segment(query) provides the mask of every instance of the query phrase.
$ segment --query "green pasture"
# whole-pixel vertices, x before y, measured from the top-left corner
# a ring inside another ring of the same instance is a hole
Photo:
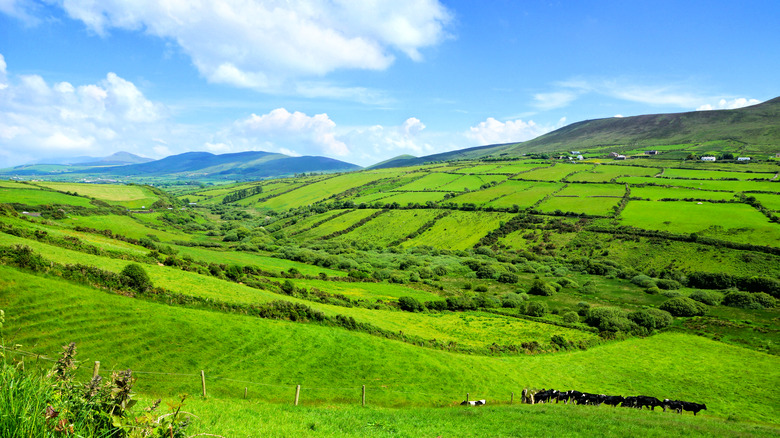
[[[384,193],[389,196],[376,199],[385,204],[397,202],[399,204],[403,206],[411,204],[425,204],[428,202],[438,202],[444,199],[445,193],[441,192],[401,192],[399,193],[393,192]]]
[[[508,194],[488,203],[487,205],[499,208],[508,208],[517,205],[521,208],[527,208],[563,187],[564,183],[535,182],[527,188],[523,190]]]
[[[621,224],[647,229],[667,231],[675,233],[697,233],[725,240],[761,245],[780,246],[780,226],[770,223],[766,217],[747,204],[718,204],[674,201],[668,202],[640,201],[629,201],[621,215]]]
[[[445,249],[465,249],[473,247],[477,242],[489,232],[497,228],[501,221],[508,221],[513,215],[506,213],[453,211],[453,213],[441,219],[417,237],[404,242],[401,246],[408,247],[424,245]]]
[[[597,196],[620,197],[624,197],[626,189],[625,185],[619,184],[576,184],[572,183],[556,194],[556,196]]]
[[[341,231],[369,216],[370,216],[380,210],[374,209],[357,209],[328,221],[310,230],[303,232],[295,237],[299,240],[314,239],[322,237],[338,231]]]
[[[512,175],[517,173],[526,172],[539,168],[546,168],[552,165],[548,162],[524,162],[520,161],[518,162],[512,162],[503,165],[491,173],[498,173]]]
[[[703,179],[711,179],[715,180],[722,179],[736,179],[740,180],[757,179],[770,180],[774,178],[775,173],[766,173],[744,172],[709,170],[700,170],[671,168],[666,168],[662,176],[666,178]]]
[[[567,179],[573,182],[607,182],[622,176],[641,176],[650,177],[660,173],[661,169],[649,167],[645,167],[620,165],[595,165],[591,171],[580,172]]]
[[[296,384],[302,385],[301,398],[304,404],[353,403],[363,384],[373,406],[449,406],[462,400],[467,391],[473,399],[485,398],[492,404],[507,400],[510,391],[518,395],[523,387],[574,389],[596,393],[652,396],[706,403],[709,409],[701,416],[777,425],[778,419],[768,407],[780,405],[780,396],[764,389],[780,379],[780,358],[686,334],[666,333],[643,339],[630,339],[579,351],[534,356],[500,357],[454,354],[333,328],[172,307],[109,294],[54,279],[37,277],[0,266],[0,305],[6,312],[5,334],[14,333],[12,341],[36,353],[54,357],[67,342],[77,342],[83,377],[91,373],[91,361],[101,360],[102,370],[131,368],[142,377],[135,388],[151,396],[200,393],[200,370],[204,370],[211,397],[242,398],[244,387],[252,387],[252,399],[290,403]],[[743,394],[761,391],[761,403]]]
[[[69,205],[85,207],[94,207],[87,198],[69,195],[57,192],[40,189],[19,184],[19,188],[0,187],[0,203],[16,203],[34,206],[41,205]]]
[[[452,198],[448,199],[447,202],[452,202],[458,204],[472,203],[481,205],[493,200],[525,190],[533,186],[534,183],[530,182],[512,180],[508,180],[500,184],[486,189],[464,193]]]
[[[318,222],[326,220],[334,217],[347,210],[331,210],[323,213],[315,214],[305,217],[295,217],[292,222],[285,225],[273,234],[279,238],[283,236],[289,236],[311,227]],[[272,227],[276,227],[278,223],[274,223]]]
[[[34,184],[44,187],[60,191],[75,193],[82,196],[87,196],[111,203],[118,204],[131,209],[139,208],[143,206],[148,208],[159,198],[148,188],[143,186],[131,185],[97,184],[66,183],[58,182],[37,182]]]
[[[631,177],[624,177],[617,180],[620,183],[628,183],[632,185],[641,184],[653,184],[674,187],[683,187],[700,189],[705,190],[715,190],[739,192],[758,191],[764,191],[780,193],[780,182],[760,181],[731,181],[709,180],[694,180],[663,178]]]
[[[720,192],[682,188],[669,187],[647,186],[642,187],[631,187],[631,197],[637,197],[656,201],[660,199],[696,199],[719,200],[727,200],[734,199],[735,194],[731,192]]]
[[[394,192],[375,192],[361,196],[350,198],[357,206],[363,203],[370,204],[380,201],[384,204],[384,199],[394,195]]]
[[[378,300],[385,301],[397,301],[399,297],[409,296],[414,298],[421,302],[433,300],[442,299],[439,295],[429,292],[404,285],[381,282],[380,283],[366,282],[349,282],[302,279],[294,279],[295,286],[301,287],[302,286],[308,289],[315,288],[334,294],[339,293],[352,299],[361,300],[366,300],[373,303]]]
[[[152,228],[130,216],[103,215],[99,216],[73,216],[60,222],[72,226],[80,226],[92,228],[99,230],[110,230],[116,234],[136,239],[140,239],[149,235],[154,235],[164,242],[169,242],[173,240],[191,240],[192,235],[188,234],[172,229],[168,230]]]
[[[503,172],[495,172],[502,166],[499,164],[474,164],[476,165],[463,167],[455,171],[455,173],[474,174],[497,173],[505,173]]]
[[[397,191],[414,191],[437,190],[441,190],[440,187],[444,186],[462,177],[464,175],[445,173],[434,173],[432,172],[419,179],[411,182],[397,189]]]
[[[459,178],[445,185],[438,187],[438,190],[453,191],[466,191],[479,190],[481,186],[487,183],[499,182],[506,179],[506,176],[500,175],[464,175]]]
[[[589,215],[594,216],[610,216],[613,212],[613,207],[620,203],[620,198],[592,197],[566,197],[552,196],[543,202],[536,208],[541,211],[546,213],[550,213],[558,211]]]
[[[40,190],[41,188],[37,186],[31,184],[19,182],[8,180],[4,180],[0,179],[0,188],[4,188],[17,189],[26,188]]]
[[[750,194],[746,194],[746,196],[752,196],[756,198],[760,202],[762,206],[769,210],[774,211],[780,211],[780,195],[751,193]]]
[[[354,231],[335,238],[335,241],[343,240],[345,241],[366,243],[383,247],[396,240],[401,239],[418,230],[423,224],[434,219],[441,212],[434,209],[413,209],[411,210],[391,210],[370,221],[358,229]]]
[[[302,186],[291,191],[272,198],[259,204],[259,207],[276,210],[282,210],[304,206],[326,199],[331,196],[341,193],[349,189],[357,187],[387,177],[386,175],[380,173],[358,172],[353,172],[326,178],[310,184]]]
[[[587,171],[590,167],[587,165],[563,163],[564,164],[556,164],[553,166],[535,170],[517,175],[513,179],[527,180],[544,181],[556,182],[561,180],[573,173]]]

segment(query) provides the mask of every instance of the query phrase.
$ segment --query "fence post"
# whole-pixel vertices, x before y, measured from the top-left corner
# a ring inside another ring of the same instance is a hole
[[[99,374],[100,365],[100,361],[95,361],[94,363],[92,379],[96,378]]]
[[[248,388],[246,386],[245,388],[244,395],[244,399],[248,398],[247,397]]]
[[[513,404],[514,396],[514,392],[511,392],[510,403],[511,404]]]
[[[365,407],[366,403],[366,386],[364,385],[362,385],[362,406]]]
[[[295,398],[294,403],[295,406],[298,406],[300,390],[301,387],[300,384],[296,386]]]
[[[467,393],[466,396],[466,400],[468,403],[469,399],[469,395],[471,394]]]
[[[205,374],[204,370],[201,370],[202,389],[203,398],[204,397],[206,397],[206,385]]]

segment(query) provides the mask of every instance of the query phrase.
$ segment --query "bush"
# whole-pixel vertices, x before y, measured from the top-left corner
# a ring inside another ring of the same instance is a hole
[[[518,282],[519,281],[519,277],[515,274],[511,273],[503,273],[499,275],[498,280],[499,282],[509,284],[514,284]]]
[[[776,307],[777,301],[775,298],[768,294],[763,292],[753,293],[754,300],[764,308],[772,308]]]
[[[723,297],[722,295],[716,292],[712,291],[695,290],[688,297],[694,300],[708,305],[718,305],[721,301]]]
[[[668,312],[674,316],[681,316],[685,317],[690,316],[697,316],[704,315],[707,309],[706,305],[686,297],[676,297],[664,302],[659,308]]]
[[[674,291],[664,291],[660,294],[668,298],[672,298],[679,297],[681,296],[680,292]]]
[[[654,286],[651,287],[647,288],[646,287],[645,291],[647,294],[656,295],[660,293],[660,289],[658,287]]]
[[[579,322],[579,315],[574,311],[568,311],[562,315],[562,320],[567,323],[575,323]]]
[[[501,302],[502,307],[507,308],[517,308],[523,305],[523,300],[519,294],[513,293],[507,293],[502,297]]]
[[[478,285],[473,289],[477,292],[487,292],[488,290],[487,286],[483,285]]]
[[[645,288],[656,286],[656,284],[651,277],[641,274],[633,277],[631,280],[632,283],[638,286]]]
[[[527,304],[525,313],[530,316],[541,317],[545,315],[548,311],[548,307],[545,303],[541,302],[534,301]]]
[[[528,291],[528,294],[544,296],[552,296],[555,292],[555,288],[547,283],[540,279],[535,279],[532,284]]]
[[[756,302],[752,294],[748,292],[736,291],[731,291],[726,294],[722,302],[722,304],[727,306],[739,308],[749,308]]]
[[[120,273],[123,285],[140,292],[144,292],[152,287],[152,282],[143,267],[138,264],[133,263],[126,265]]]
[[[400,309],[405,311],[412,312],[419,312],[424,310],[424,306],[416,299],[412,297],[407,296],[403,296],[398,299],[398,304]]]
[[[645,328],[649,331],[656,329],[661,329],[669,326],[672,322],[672,315],[668,312],[657,309],[645,309],[633,312],[628,315],[628,319],[630,320],[639,326]]]
[[[668,290],[674,290],[678,289],[682,286],[680,282],[672,279],[659,279],[655,281],[656,285],[659,289]]]

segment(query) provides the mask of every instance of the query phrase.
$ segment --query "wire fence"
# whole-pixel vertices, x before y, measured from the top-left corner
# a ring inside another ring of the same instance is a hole
[[[131,369],[133,376],[138,377],[134,387],[136,391],[146,394],[166,397],[181,393],[228,398],[237,398],[299,404],[341,403],[386,406],[449,406],[460,404],[463,400],[486,399],[492,404],[505,404],[514,403],[515,391],[510,390],[500,393],[493,390],[474,389],[458,392],[442,388],[442,392],[431,392],[429,385],[423,390],[416,384],[411,383],[379,384],[357,384],[353,386],[332,386],[310,385],[291,382],[266,382],[228,377],[218,371],[173,372],[135,370]],[[74,361],[78,367],[77,372],[81,377],[89,378],[110,373],[127,371],[127,368],[117,369],[101,369],[99,361]],[[0,346],[4,354],[11,354],[33,360],[25,362],[30,366],[35,366],[35,362],[55,363],[59,359],[19,349]],[[45,368],[40,363],[38,368]]]

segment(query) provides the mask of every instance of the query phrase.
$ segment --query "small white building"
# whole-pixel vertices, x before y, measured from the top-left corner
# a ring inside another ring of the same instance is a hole
[[[625,160],[628,158],[624,155],[618,155],[613,158],[616,160]]]
[[[751,157],[738,157],[737,160],[738,161],[746,162],[751,160]]]
[[[708,161],[712,162],[716,161],[716,157],[712,156],[703,156],[705,157],[701,157],[701,161]]]

